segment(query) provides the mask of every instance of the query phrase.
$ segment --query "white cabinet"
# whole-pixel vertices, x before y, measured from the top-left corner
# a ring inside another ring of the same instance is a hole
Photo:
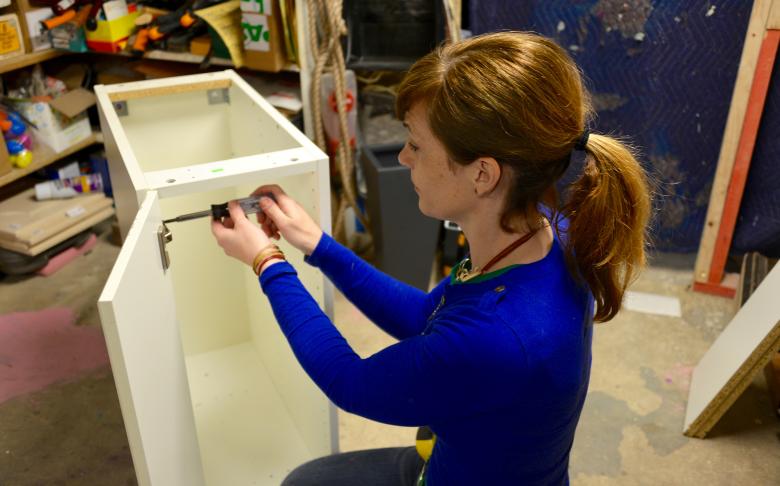
[[[327,232],[330,228],[330,200],[327,156],[286,120],[233,71],[96,87],[101,122],[124,243],[98,304],[139,484],[165,486],[279,484],[285,473],[304,461],[337,451],[336,410],[299,367],[250,268],[224,255],[211,235],[208,218],[168,224],[173,240],[164,245],[160,240],[161,221],[247,195],[261,184],[277,183],[302,204]],[[332,289],[319,271],[303,262],[299,252],[280,243],[302,281],[328,315],[332,315]],[[165,269],[164,252],[168,253],[170,266]]]

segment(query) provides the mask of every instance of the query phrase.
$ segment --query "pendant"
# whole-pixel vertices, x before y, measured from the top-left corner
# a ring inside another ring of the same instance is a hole
[[[456,273],[456,280],[462,282],[466,282],[474,278],[482,273],[478,268],[467,270],[465,265],[468,260],[469,259],[465,259],[460,265]]]

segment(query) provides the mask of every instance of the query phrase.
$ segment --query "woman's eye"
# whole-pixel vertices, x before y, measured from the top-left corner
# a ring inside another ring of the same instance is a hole
[[[415,152],[419,150],[419,149],[416,145],[409,141],[407,141],[407,144],[412,151]]]

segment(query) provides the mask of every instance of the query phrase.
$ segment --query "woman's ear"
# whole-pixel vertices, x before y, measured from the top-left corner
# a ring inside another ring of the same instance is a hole
[[[502,167],[493,157],[483,157],[476,160],[473,165],[474,169],[473,178],[475,192],[478,196],[487,195],[493,192],[500,182],[502,174]]]

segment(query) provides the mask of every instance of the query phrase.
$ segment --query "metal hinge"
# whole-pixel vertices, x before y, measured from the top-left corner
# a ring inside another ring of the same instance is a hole
[[[208,101],[209,105],[218,104],[230,104],[230,99],[229,92],[227,88],[223,88],[219,89],[212,89],[207,91]]]
[[[172,241],[172,233],[168,227],[163,223],[159,228],[157,233],[163,269],[165,272],[170,266],[170,258],[169,254],[166,249],[166,245]]]

